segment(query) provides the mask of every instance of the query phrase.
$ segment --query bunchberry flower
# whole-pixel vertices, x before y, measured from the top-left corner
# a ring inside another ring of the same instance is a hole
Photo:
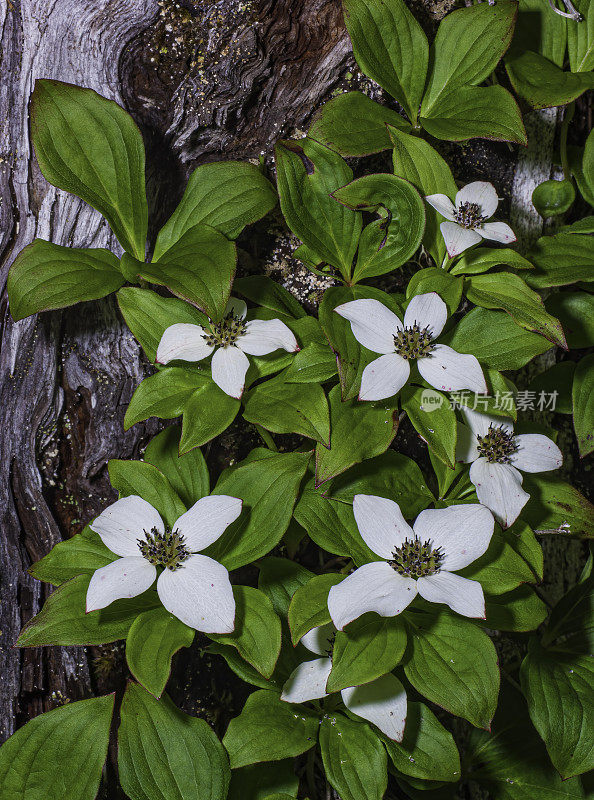
[[[513,423],[510,419],[488,415],[469,409],[462,409],[467,425],[458,425],[457,459],[471,464],[469,476],[476,489],[478,500],[490,509],[499,523],[505,528],[511,526],[530,497],[522,487],[522,476],[519,470],[531,473],[554,470],[561,466],[563,459],[561,451],[551,439],[541,434],[527,434],[513,435]]]
[[[344,704],[352,713],[374,724],[387,736],[396,741],[402,741],[407,713],[407,698],[405,689],[399,680],[393,674],[389,673],[366,684],[342,689],[341,696]],[[291,674],[283,687],[281,699],[291,703],[302,703],[328,696],[326,686],[332,667],[332,652],[336,630],[332,623],[312,629],[302,637],[301,642],[310,652],[323,657],[302,663]]]
[[[108,548],[121,558],[94,571],[87,591],[86,612],[106,607],[116,600],[134,597],[149,589],[157,577],[157,593],[164,607],[188,626],[207,633],[230,633],[234,630],[235,603],[227,569],[212,558],[198,553],[217,540],[242,511],[242,500],[224,495],[202,497],[169,528],[163,522],[158,512],[146,500],[133,495],[118,500],[102,512],[90,525]]]
[[[454,204],[445,194],[426,195],[425,200],[447,219],[439,225],[449,256],[454,257],[484,239],[488,239],[508,244],[516,240],[515,234],[507,224],[502,222],[487,222],[494,214],[498,205],[497,193],[490,182],[476,181],[465,186],[457,192]]]
[[[384,617],[395,616],[403,611],[419,593],[428,602],[444,603],[459,614],[470,617],[485,617],[484,595],[480,583],[460,576],[454,573],[469,565],[487,550],[494,530],[494,518],[484,505],[472,504],[454,505],[444,509],[427,509],[420,513],[412,528],[407,524],[397,503],[382,497],[360,494],[354,496],[353,511],[360,534],[370,549],[382,559],[362,566],[329,591],[328,608],[333,622],[339,630],[353,620],[368,612],[375,612]]]
[[[245,321],[248,306],[239,299],[231,298],[222,321],[218,323],[211,322],[208,328],[189,323],[176,323],[165,330],[158,346],[156,357],[157,363],[166,364],[173,360],[200,361],[212,354],[211,370],[213,380],[228,396],[240,398],[243,392],[249,361],[246,354],[257,356],[267,355],[280,348],[290,352],[299,350],[296,338],[290,329],[280,319]]]
[[[405,310],[404,323],[389,309],[378,300],[364,299],[348,302],[335,308],[336,313],[350,321],[353,334],[359,343],[368,349],[383,354],[365,367],[362,376],[359,399],[369,401],[385,399],[394,395],[404,386],[410,375],[411,361],[416,361],[420,375],[432,386],[438,389],[448,391],[470,390],[477,393],[487,393],[487,388],[482,370],[475,356],[458,353],[448,346],[436,343],[435,339],[441,334],[447,318],[447,306],[438,294],[431,292],[413,297]]]

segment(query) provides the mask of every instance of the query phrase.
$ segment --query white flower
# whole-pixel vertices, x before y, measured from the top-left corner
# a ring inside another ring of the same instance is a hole
[[[178,323],[166,328],[158,346],[156,357],[157,363],[166,364],[173,360],[199,361],[213,354],[211,368],[213,381],[228,395],[235,398],[241,397],[249,364],[246,354],[257,356],[267,355],[280,348],[293,352],[299,349],[295,336],[289,328],[279,319],[245,321],[248,306],[239,299],[231,298],[227,306],[223,320],[219,323],[211,323],[209,330],[192,323]]]
[[[90,526],[110,550],[121,558],[95,571],[88,587],[86,602],[87,613],[107,606],[118,599],[135,597],[151,587],[157,576],[157,567],[163,567],[157,581],[157,592],[164,607],[188,626],[207,633],[230,633],[234,630],[235,603],[227,569],[211,558],[197,553],[216,541],[241,512],[242,503],[240,499],[224,495],[203,497],[178,519],[171,530],[165,526],[159,514],[149,503],[138,496],[133,495],[118,500],[102,512]]]
[[[407,713],[407,699],[405,689],[401,683],[393,674],[389,673],[366,684],[342,689],[341,694],[345,706],[354,714],[374,724],[387,736],[396,741],[402,741]],[[300,664],[292,673],[283,687],[281,699],[291,703],[302,703],[327,696],[326,686],[332,667],[331,655],[336,630],[331,623],[311,630],[302,637],[301,642],[311,652],[324,657]]]
[[[496,211],[498,204],[497,194],[491,182],[475,181],[465,186],[457,192],[454,204],[445,194],[426,195],[425,200],[448,220],[441,223],[440,227],[450,258],[455,256],[484,239],[488,239],[508,244],[517,240],[510,226],[502,222],[486,222]]]
[[[358,529],[364,541],[382,560],[363,565],[329,591],[328,608],[333,622],[339,630],[353,620],[368,612],[374,612],[384,617],[394,616],[402,612],[419,593],[427,601],[447,604],[451,609],[464,616],[485,618],[484,596],[480,583],[453,574],[474,561],[487,550],[494,530],[493,516],[486,507],[476,504],[455,505],[444,509],[428,509],[420,513],[412,528],[407,524],[397,503],[381,497],[360,494],[354,496],[353,509]]]
[[[378,300],[364,299],[347,302],[335,308],[336,313],[350,321],[353,334],[359,343],[368,349],[383,354],[365,367],[362,376],[359,399],[371,401],[384,399],[392,396],[404,386],[410,375],[410,361],[416,358],[419,374],[434,388],[449,391],[459,391],[465,389],[478,393],[487,393],[487,388],[481,368],[475,356],[467,354],[459,354],[450,347],[433,342],[443,330],[447,317],[447,306],[435,292],[414,296],[408,305],[404,317],[404,323],[390,310]]]
[[[507,528],[516,520],[530,496],[522,488],[523,477],[518,470],[532,473],[557,469],[561,466],[563,459],[561,451],[552,440],[541,434],[513,435],[513,424],[510,419],[492,416],[469,409],[461,409],[468,425],[460,424],[458,428],[457,460],[472,464],[469,476],[475,487],[479,501],[490,509],[503,527]]]

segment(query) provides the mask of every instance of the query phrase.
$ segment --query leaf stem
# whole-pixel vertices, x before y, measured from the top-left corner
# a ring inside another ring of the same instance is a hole
[[[279,453],[278,449],[270,432],[265,429],[261,426],[255,423],[255,427],[261,437],[268,448],[274,452]]]
[[[567,142],[569,126],[573,118],[575,110],[575,101],[573,101],[567,105],[561,125],[560,134],[560,151],[561,163],[565,180],[571,180],[571,170],[569,164],[567,152]]]

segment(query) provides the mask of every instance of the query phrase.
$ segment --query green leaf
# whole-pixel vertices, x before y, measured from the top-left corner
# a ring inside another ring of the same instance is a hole
[[[370,494],[388,498],[398,503],[406,519],[413,519],[435,499],[427,486],[423,475],[416,462],[400,453],[389,450],[381,455],[353,467],[335,479],[329,488],[324,486],[324,494],[332,499],[336,499],[352,504],[355,494]]]
[[[227,796],[230,774],[227,756],[217,737],[205,721],[185,714],[175,707],[166,695],[158,701],[139,685],[129,683],[121,706],[121,722],[118,732],[118,770],[122,788],[131,800],[161,800],[166,797],[182,800],[224,800]]]
[[[328,624],[331,620],[327,604],[328,595],[331,588],[341,582],[345,576],[338,573],[329,573],[314,576],[306,583],[296,590],[290,603],[288,611],[288,619],[293,645],[296,646],[303,636],[314,628]]]
[[[420,25],[402,0],[392,0],[385,2],[378,0],[344,0],[343,4],[345,20],[357,62],[363,71],[397,100],[404,108],[411,122],[415,123],[425,84],[429,54],[427,39]]]
[[[203,325],[207,322],[205,316],[189,304],[177,298],[165,298],[150,290],[131,287],[121,288],[117,295],[119,307],[127,325],[145,352],[149,361],[154,362],[158,345],[164,332],[169,326],[179,323],[186,323],[198,325]]]
[[[323,105],[309,130],[308,136],[339,152],[343,156],[360,156],[373,154],[391,148],[391,144],[386,125],[403,130],[410,130],[410,125],[395,111],[374,101],[358,90],[340,94]]]
[[[119,600],[103,609],[86,613],[86,596],[91,575],[81,574],[64,583],[49,596],[40,612],[25,625],[16,643],[20,647],[32,647],[54,645],[92,645],[103,644],[126,638],[131,625],[139,614],[159,605],[156,593],[149,591],[134,598]]]
[[[477,137],[526,145],[527,138],[520,111],[515,101],[506,89],[498,85],[485,87],[467,86],[456,88],[446,95],[442,96],[421,119],[422,126],[427,132],[439,139],[446,139],[452,141],[462,141]]]
[[[402,407],[406,412],[413,427],[437,457],[450,467],[454,467],[457,436],[457,424],[455,412],[447,396],[433,389],[417,388],[406,386],[402,392]]]
[[[534,289],[571,284],[580,281],[594,281],[594,249],[591,236],[580,234],[564,232],[551,236],[544,236],[539,239],[528,257],[537,268],[525,277],[527,281]]]
[[[249,696],[240,715],[230,722],[222,742],[229,754],[232,769],[263,761],[275,761],[299,755],[312,747],[316,742],[319,723],[318,717],[306,708],[300,706],[298,715],[293,706],[281,700],[276,692],[261,690],[255,692]]]
[[[385,401],[370,403],[355,400],[341,401],[340,387],[336,386],[329,393],[331,428],[331,445],[330,449],[317,443],[315,456],[316,476],[316,485],[318,486],[345,471],[354,464],[382,453],[388,448],[396,433],[395,420],[395,409]]]
[[[465,281],[466,295],[470,302],[486,308],[499,308],[509,313],[517,324],[526,329],[540,334],[555,344],[568,349],[560,322],[546,312],[543,301],[537,293],[531,290],[519,276],[508,272],[502,272],[468,277]]]
[[[407,614],[407,622],[410,626],[408,645],[403,664],[406,676],[415,688],[430,701],[436,703],[452,713],[467,720],[474,726],[488,729],[496,709],[499,686],[499,674],[496,651],[489,637],[470,621],[457,617],[446,611],[433,614],[411,612]]]
[[[358,256],[352,279],[353,283],[390,272],[401,266],[413,256],[421,243],[425,222],[424,204],[415,188],[407,181],[394,175],[384,174],[374,174],[359,178],[333,192],[333,197],[339,202],[356,211],[374,212],[380,216],[365,227],[360,237]]]
[[[581,164],[581,172],[583,177],[582,181],[577,180],[581,192],[589,203],[594,206],[594,131],[590,131],[584,147]],[[584,191],[583,184],[585,183],[588,191]],[[591,17],[594,19],[594,12]]]
[[[486,618],[483,624],[492,630],[522,632],[536,630],[544,621],[548,615],[548,608],[531,587],[525,584],[509,592],[493,596],[485,594]]]
[[[449,275],[472,275],[485,272],[494,267],[502,265],[510,266],[516,269],[533,269],[533,265],[525,258],[515,251],[509,248],[488,248],[482,246],[476,249],[465,252],[449,270]]]
[[[246,420],[278,434],[295,433],[315,440],[327,446],[330,444],[330,415],[326,396],[321,386],[315,383],[303,383],[295,384],[286,382],[284,373],[276,378],[266,381],[247,393],[244,399],[245,405],[243,415]]]
[[[326,715],[321,722],[319,735],[321,751],[326,778],[342,800],[382,800],[387,787],[387,759],[385,750],[381,741],[367,724],[349,719],[341,714],[335,714],[331,716]]]
[[[281,623],[268,597],[260,590],[245,586],[233,586],[233,593],[236,605],[235,628],[232,634],[209,634],[209,638],[218,643],[235,647],[243,658],[260,672],[266,678],[270,678],[273,672],[280,652],[281,642]]]
[[[508,530],[503,530],[497,526],[491,540],[488,550],[471,564],[460,571],[461,575],[466,578],[477,581],[482,585],[484,591],[493,595],[505,593],[515,588],[520,584],[526,582],[535,582],[537,578],[529,564],[516,549],[518,535]],[[527,528],[527,535],[534,534]]]
[[[427,267],[416,272],[409,282],[406,291],[406,297],[408,301],[414,296],[431,292],[437,293],[444,301],[448,307],[449,314],[453,315],[459,306],[461,298],[463,285],[463,279],[452,275],[437,267]]]
[[[402,743],[383,738],[389,756],[397,770],[405,775],[425,780],[453,782],[460,780],[460,759],[457,747],[450,732],[445,729],[426,705],[422,703],[408,701],[406,723]]]
[[[102,97],[92,90],[53,80],[37,79],[31,99],[31,134],[39,166],[46,179],[55,186],[78,196],[102,214],[107,220],[123,248],[137,258],[144,261],[145,253],[148,213],[145,189],[145,154],[141,133],[132,119],[117,103]]]
[[[39,312],[61,308],[85,301],[101,298],[120,288],[124,282],[117,259],[109,250],[96,248],[78,248],[64,247],[40,239],[36,239],[18,254],[11,267],[8,275],[7,286],[11,315],[15,321]]]
[[[532,203],[540,215],[544,218],[565,214],[571,206],[575,200],[575,191],[573,183],[568,179],[560,180],[552,179],[543,182],[536,187],[532,194]]]
[[[295,520],[305,529],[312,540],[322,549],[339,556],[349,556],[359,565],[377,560],[377,556],[365,544],[359,532],[354,519],[352,505],[339,500],[329,499],[319,490],[314,489],[313,481],[303,491],[294,511]]]
[[[567,38],[567,19],[557,14],[550,14],[546,6],[538,0],[522,0],[519,4],[519,14],[510,51],[514,54],[528,50],[538,52],[557,65],[562,66],[565,59]]]
[[[287,618],[290,602],[296,591],[313,577],[313,573],[301,565],[288,559],[269,556],[261,561],[259,565],[258,587],[269,597],[276,613],[283,618]]]
[[[493,732],[472,731],[468,754],[467,777],[476,782],[495,800],[583,800],[584,793],[576,778],[564,782],[549,761],[543,745],[530,723],[522,696],[517,691],[505,693],[493,726]]]
[[[468,85],[475,86],[481,83],[492,73],[511,42],[517,11],[517,3],[501,2],[494,6],[478,5],[460,9],[449,14],[441,21],[431,49],[431,70],[421,109],[421,117],[426,116],[442,97]]]
[[[190,302],[214,320],[220,319],[223,315],[230,296],[231,286],[235,272],[237,255],[235,245],[216,229],[203,224],[197,224],[190,228],[156,260],[144,266],[142,277],[149,282],[165,286],[175,295]]]
[[[291,293],[267,276],[259,275],[249,275],[251,276],[237,278],[233,285],[233,291],[239,293],[259,306],[271,310],[277,314],[286,315],[296,319],[307,317],[306,313],[300,304]]]
[[[568,23],[567,45],[568,49],[570,68],[573,73],[584,73],[594,71],[594,7],[592,7],[591,0],[576,0],[575,5],[584,19],[578,24]]]
[[[194,393],[184,406],[182,422],[182,434],[179,448],[181,454],[186,454],[194,448],[202,446],[226,430],[234,420],[240,408],[241,401],[231,397],[221,390],[209,377],[202,384]]]
[[[299,781],[295,773],[292,759],[284,761],[251,765],[239,769],[233,770],[232,774],[228,800],[269,800],[276,798],[296,798]]]
[[[338,154],[312,139],[279,141],[275,149],[278,187],[281,209],[289,227],[295,235],[323,261],[337,268],[345,278],[350,277],[352,264],[362,226],[361,214],[352,211],[334,200],[331,193],[352,180],[352,171]]]
[[[458,352],[474,354],[484,365],[496,370],[516,370],[524,366],[536,356],[550,349],[553,345],[542,336],[525,330],[518,326],[509,315],[501,311],[494,311],[478,308],[470,311],[451,332],[442,336],[441,342],[451,347]]]
[[[407,634],[404,622],[400,617],[380,617],[376,614],[368,613],[346,626],[345,630],[337,632],[332,655],[332,669],[327,684],[328,693],[339,691],[345,688],[368,683],[392,671],[401,660],[406,648]]]
[[[94,800],[98,793],[102,770],[107,754],[112,713],[115,699],[113,695],[69,703],[42,714],[29,721],[7,740],[0,750],[0,795],[7,800],[69,800]]]
[[[244,228],[262,218],[276,205],[277,197],[274,188],[256,165],[234,161],[222,161],[202,165],[196,168],[191,175],[182,199],[169,219],[159,232],[155,246],[154,261],[158,261],[166,251],[180,240],[189,229],[198,224],[214,228],[229,239],[236,239]]]
[[[210,484],[208,468],[201,452],[197,447],[187,454],[179,455],[179,445],[181,432],[179,426],[169,426],[152,439],[147,446],[144,455],[144,460],[162,472],[187,508],[191,507],[198,500],[210,493]]]
[[[581,73],[574,73],[563,70],[544,57],[537,53],[528,51],[507,61],[506,69],[514,90],[534,108],[544,108],[565,105],[574,100],[589,89],[594,88],[594,76],[591,72]]]
[[[421,196],[442,193],[453,198],[458,190],[450,169],[446,162],[428,142],[418,136],[409,134],[388,126],[388,131],[393,147],[393,165],[395,174],[411,182]],[[426,223],[423,238],[423,243],[437,264],[441,264],[446,252],[444,240],[438,225],[444,219],[430,204],[425,204]]]
[[[544,473],[524,476],[523,488],[530,494],[530,500],[524,508],[522,516],[536,533],[556,534],[578,538],[594,538],[594,506],[572,486],[554,475]]]
[[[310,453],[279,454],[244,462],[221,476],[212,494],[223,494],[243,499],[243,511],[240,517],[228,527],[220,539],[207,549],[206,553],[232,570],[251,562],[267,554],[281,539],[289,524],[300,484],[303,478],[310,459]]]
[[[559,319],[563,326],[568,346],[572,349],[579,349],[594,346],[594,295],[584,291],[571,292],[557,292],[546,300],[547,310]]]
[[[58,586],[75,577],[82,574],[91,575],[95,570],[107,565],[118,558],[103,543],[98,535],[86,526],[81,533],[55,545],[45,557],[31,566],[27,572],[39,580]]]
[[[577,365],[573,384],[573,421],[580,454],[582,458],[594,451],[594,404],[592,400],[594,393],[594,353],[582,359]]]
[[[284,380],[288,383],[300,384],[307,383],[323,383],[336,375],[338,370],[336,356],[329,346],[314,342],[298,352],[284,374]]]
[[[210,382],[208,377],[201,371],[184,367],[169,366],[143,379],[136,389],[128,406],[124,419],[124,430],[127,430],[135,424],[151,417],[157,417],[161,419],[174,419],[182,414],[186,405],[195,392]]]
[[[138,461],[130,461],[111,459],[108,463],[108,468],[111,485],[119,492],[120,498],[132,495],[137,495],[151,504],[159,513],[168,526],[173,527],[177,520],[187,509],[163,473],[149,463]]]
[[[359,299],[376,299],[398,314],[402,313],[395,301],[386,293],[372,287],[357,285],[349,287],[332,287],[326,290],[319,309],[319,319],[323,330],[332,348],[338,355],[339,376],[343,400],[349,400],[358,395],[363,368],[378,355],[363,348],[354,337],[349,322],[333,311],[337,306],[343,303]]]
[[[592,748],[591,733],[594,726],[594,660],[590,657],[545,650],[533,639],[520,671],[523,692],[526,698],[531,718],[546,746],[552,762],[565,779],[594,769],[594,752]]]
[[[213,643],[205,650],[210,654],[219,655],[224,658],[229,668],[245,683],[264,689],[277,689],[280,691],[282,684],[273,679],[266,679],[253,667],[249,664],[241,657],[236,649],[231,646]]]
[[[181,647],[191,647],[196,632],[176,618],[161,606],[142,613],[136,618],[129,630],[126,642],[126,661],[132,674],[150,693],[159,698],[162,694],[170,675],[172,658]]]

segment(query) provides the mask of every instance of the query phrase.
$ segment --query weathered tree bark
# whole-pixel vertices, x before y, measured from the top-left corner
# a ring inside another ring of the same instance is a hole
[[[0,247],[2,314],[0,361],[0,525],[0,742],[31,717],[64,701],[78,699],[114,686],[105,677],[105,662],[117,671],[122,660],[118,649],[52,648],[21,651],[12,647],[24,622],[39,611],[48,591],[27,575],[27,568],[114,499],[105,468],[107,459],[137,457],[145,439],[159,428],[154,421],[124,433],[122,421],[131,394],[148,368],[138,347],[121,320],[112,299],[12,323],[5,293],[6,274],[15,255],[36,236],[64,245],[119,247],[102,218],[80,200],[50,186],[41,175],[32,151],[28,126],[28,100],[36,78],[54,78],[92,88],[126,106],[142,128],[147,147],[147,168],[153,233],[172,210],[192,169],[206,160],[269,157],[275,140],[305,127],[312,112],[354,65],[338,0],[115,0],[6,0],[0,5],[1,43]],[[182,673],[188,708],[199,709],[203,685],[194,684],[190,669]],[[486,165],[511,159],[505,146],[482,144],[478,154],[487,153]],[[268,236],[266,250],[251,253],[270,260],[276,247],[274,236]],[[513,193],[516,212],[527,202],[517,180]],[[423,0],[426,20],[441,5]],[[553,138],[543,159],[550,165]],[[511,178],[503,189],[512,195]]]

